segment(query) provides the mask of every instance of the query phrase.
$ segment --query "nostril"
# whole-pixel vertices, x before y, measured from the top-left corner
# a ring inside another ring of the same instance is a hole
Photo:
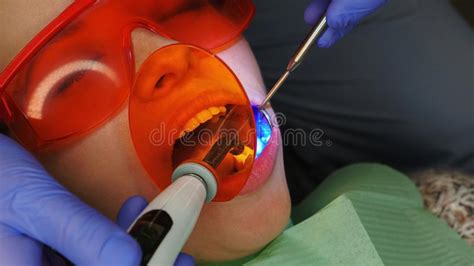
[[[175,83],[177,78],[180,78],[175,74],[171,73],[167,73],[165,74],[160,76],[158,80],[155,83],[154,88],[157,90],[163,90],[163,89],[172,87],[174,83]]]
[[[154,88],[157,89],[158,89],[162,88],[164,84],[164,80],[166,75],[162,75],[164,76],[161,76],[155,84]]]

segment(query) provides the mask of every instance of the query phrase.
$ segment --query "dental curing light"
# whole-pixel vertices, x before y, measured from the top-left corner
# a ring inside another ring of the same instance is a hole
[[[252,108],[256,125],[256,141],[257,139],[256,148],[256,158],[259,158],[265,148],[269,142],[272,134],[272,128],[269,117],[265,110],[259,109],[259,107],[257,106],[252,106]]]
[[[245,107],[233,106],[225,116],[219,118],[212,128],[213,134],[213,140],[204,157],[200,160],[191,157],[179,165],[172,174],[172,183],[149,204],[130,227],[128,231],[139,242],[143,253],[141,265],[173,265],[196,223],[204,203],[212,201],[217,194],[218,189],[225,185],[222,179],[233,179],[221,167],[227,168],[230,162],[234,170],[245,169],[246,160],[253,162],[253,146],[249,155],[249,148],[246,138],[255,138],[255,136],[246,135],[249,121],[253,121],[253,116],[247,112]],[[196,147],[182,147],[185,151],[180,151],[189,156]]]
[[[189,162],[178,167],[175,171],[172,178],[174,182],[154,199],[142,212],[139,217],[129,229],[129,233],[135,238],[141,247],[142,251],[142,258],[141,265],[173,265],[178,255],[192,231],[201,211],[204,202],[210,202],[215,196],[217,189],[216,179],[213,173],[205,167],[198,163]]]

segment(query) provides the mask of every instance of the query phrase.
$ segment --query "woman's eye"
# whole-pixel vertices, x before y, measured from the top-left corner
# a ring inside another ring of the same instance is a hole
[[[81,71],[74,72],[67,76],[62,80],[60,81],[55,90],[55,94],[58,95],[62,94],[63,93],[75,83],[80,81],[85,75],[87,71],[88,70],[79,70]]]
[[[104,70],[104,65],[101,61],[103,56],[101,54],[90,59],[82,59],[70,62],[64,65],[60,66],[52,72],[50,79],[46,79],[55,84],[52,91],[56,96],[62,94],[70,88],[76,83],[81,81],[90,72],[95,72],[106,71],[107,69]]]

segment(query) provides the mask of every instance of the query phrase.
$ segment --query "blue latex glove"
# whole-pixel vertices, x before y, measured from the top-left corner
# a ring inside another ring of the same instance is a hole
[[[135,196],[128,199],[123,205],[118,215],[117,220],[117,224],[125,230],[129,227],[141,212],[147,205],[146,201],[143,197]],[[175,263],[175,266],[194,266],[195,264],[193,257],[187,254],[181,253],[178,257]]]
[[[125,231],[92,208],[83,203],[75,196],[54,180],[32,156],[16,143],[0,133],[0,265],[32,265],[51,264],[55,265],[61,260],[41,244],[43,243],[58,251],[75,264],[82,265],[138,265],[141,258],[141,252],[137,243]]]
[[[95,210],[82,202],[58,183],[49,175],[35,158],[16,143],[0,133],[0,265],[65,265],[64,260],[42,244],[43,243],[56,250],[77,265],[138,265],[141,259],[141,251],[137,243],[121,228],[126,228],[147,204],[142,198],[133,198],[124,204],[120,213],[118,222],[119,226],[114,224]],[[192,257],[182,254],[177,261],[177,265],[195,265]]]
[[[305,11],[304,17],[306,22],[312,25],[317,22],[327,8],[327,18],[328,28],[318,41],[318,46],[324,48],[330,47],[338,40],[344,36],[356,26],[363,18],[372,13],[384,4],[388,0],[313,0],[313,2],[309,5]]]

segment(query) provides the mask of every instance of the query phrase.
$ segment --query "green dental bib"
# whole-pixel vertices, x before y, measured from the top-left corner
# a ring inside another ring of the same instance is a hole
[[[296,224],[285,231],[258,254],[241,260],[222,263],[202,263],[205,265],[365,265],[474,265],[474,250],[442,221],[423,208],[422,199],[415,186],[406,176],[388,167],[376,164],[356,164],[342,169],[334,173],[307,198],[293,210],[292,219]]]

